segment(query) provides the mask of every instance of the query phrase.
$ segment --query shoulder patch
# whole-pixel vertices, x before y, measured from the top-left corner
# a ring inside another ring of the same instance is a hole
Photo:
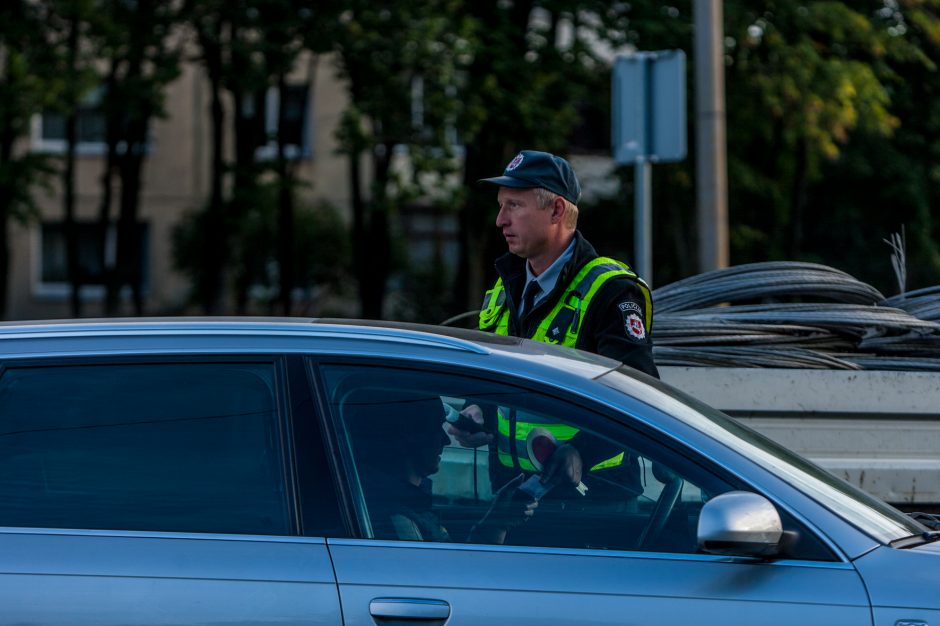
[[[623,317],[625,333],[627,337],[636,341],[643,341],[646,337],[646,331],[643,316],[643,311],[638,303],[631,301],[626,301],[619,304],[618,307]]]

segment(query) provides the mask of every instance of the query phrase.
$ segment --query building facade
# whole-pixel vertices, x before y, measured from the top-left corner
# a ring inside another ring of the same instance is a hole
[[[141,257],[145,310],[147,315],[169,315],[196,311],[188,305],[190,287],[188,279],[173,267],[172,232],[186,212],[202,207],[209,197],[211,148],[210,135],[209,84],[202,66],[190,62],[166,91],[166,116],[151,123],[151,141],[143,170],[139,216],[143,244]],[[330,57],[305,56],[290,79],[291,123],[299,145],[292,149],[302,186],[303,204],[323,199],[341,209],[349,205],[347,158],[337,154],[335,131],[346,102],[346,94]],[[13,224],[11,230],[11,265],[8,319],[43,319],[69,317],[71,287],[67,280],[61,176],[56,178],[50,191],[38,191],[39,217],[27,225]],[[79,236],[79,255],[86,270],[100,266],[98,238],[94,237],[102,195],[102,177],[105,165],[104,122],[96,107],[100,95],[92,92],[80,111],[75,182],[75,211]],[[65,153],[64,120],[52,113],[35,114],[28,149],[53,155]],[[88,284],[81,288],[82,316],[91,317],[103,315],[104,285]],[[269,135],[277,130],[277,90],[265,93],[265,129]],[[257,159],[273,158],[274,145],[258,146]],[[105,254],[113,254],[113,236],[105,243]],[[129,294],[123,294],[122,306],[130,315]],[[118,209],[116,201],[110,210],[114,221]],[[230,136],[225,143],[229,149],[232,143]]]

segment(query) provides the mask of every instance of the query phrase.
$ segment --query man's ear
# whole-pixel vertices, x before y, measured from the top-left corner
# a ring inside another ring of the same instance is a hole
[[[556,196],[551,206],[551,223],[555,224],[558,223],[562,223],[567,209],[567,204],[563,197]]]

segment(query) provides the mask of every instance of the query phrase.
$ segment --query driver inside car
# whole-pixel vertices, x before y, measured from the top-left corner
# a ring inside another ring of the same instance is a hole
[[[444,408],[438,396],[402,390],[376,390],[363,388],[351,392],[343,402],[343,415],[352,446],[374,538],[443,542],[463,540],[451,537],[432,507],[432,476],[439,472],[444,447],[451,441],[444,429]],[[472,528],[466,541],[476,543],[504,543],[509,530],[532,517],[538,504],[529,498],[513,497],[524,476],[518,475],[496,492],[490,509]]]

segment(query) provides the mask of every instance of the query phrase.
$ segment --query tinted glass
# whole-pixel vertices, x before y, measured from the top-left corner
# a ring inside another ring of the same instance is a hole
[[[0,375],[0,526],[266,534],[288,534],[289,528],[273,365],[249,363],[128,364],[9,368]]]
[[[365,536],[378,539],[472,543],[496,543],[550,547],[695,553],[697,520],[703,503],[715,495],[737,488],[685,455],[573,402],[520,387],[469,377],[406,369],[330,366],[322,368],[331,410],[337,424],[347,475],[351,476]],[[580,490],[571,482],[538,492],[547,467],[564,446],[575,448],[582,467]],[[444,416],[460,412],[482,416],[485,442],[477,445],[448,436]]]
[[[663,394],[657,401],[658,407],[738,451],[799,489],[877,540],[887,542],[923,532],[925,528],[908,516],[841,479],[717,410],[679,391],[653,382]],[[629,395],[637,395],[638,384],[630,370],[614,371],[600,378],[600,382]],[[649,393],[647,385],[643,385],[645,394]]]

